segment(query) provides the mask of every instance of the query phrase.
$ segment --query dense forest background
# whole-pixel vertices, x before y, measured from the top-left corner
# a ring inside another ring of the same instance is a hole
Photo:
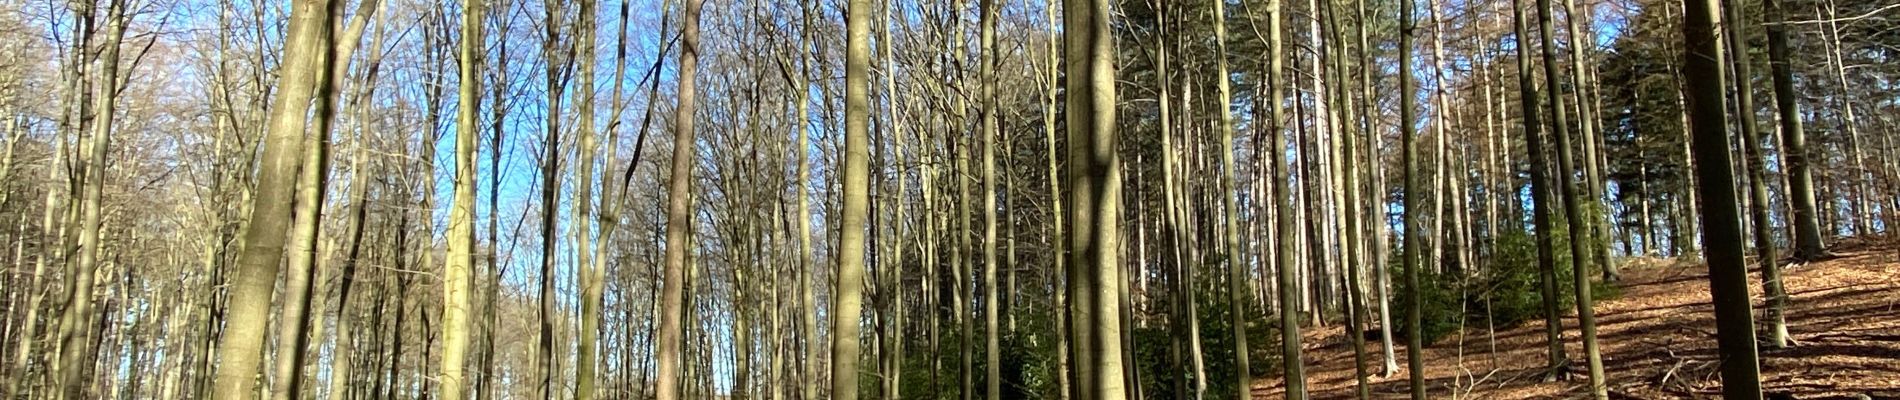
[[[0,2],[0,266],[0,351],[6,398],[772,398],[1112,398],[1076,385],[1112,362],[1130,399],[1251,398],[1258,377],[1303,397],[1303,364],[1355,362],[1359,384],[1433,366],[1403,354],[1468,329],[1545,325],[1549,378],[1590,377],[1581,391],[1605,397],[1590,304],[1621,295],[1622,269],[1708,260],[1721,324],[1752,316],[1765,349],[1789,345],[1780,277],[1750,277],[1743,268],[1822,260],[1843,237],[1886,237],[1900,212],[1900,3],[1838,0],[1725,0],[1581,0],[1068,0],[1068,8],[1040,0],[663,1],[75,0]],[[1302,342],[1351,343],[1356,358],[1300,361]],[[1076,322],[1078,300],[1120,315]],[[1077,31],[1112,40],[1102,53],[1078,47]],[[1720,42],[1693,33],[1717,11]],[[1711,99],[1726,119],[1715,124],[1697,109]],[[1709,206],[1727,210],[1728,224],[1706,226]],[[1765,288],[1734,297],[1737,278]],[[1077,275],[1085,258],[1113,268]],[[1077,30],[1077,14],[1107,30]],[[1105,93],[1108,107],[1074,108]],[[1117,298],[1075,298],[1081,287]],[[1083,194],[1078,179],[1113,195]],[[1107,353],[1077,343],[1120,343]]]

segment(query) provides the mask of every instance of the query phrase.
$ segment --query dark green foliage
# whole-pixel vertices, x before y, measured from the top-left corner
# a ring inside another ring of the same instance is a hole
[[[1232,308],[1226,296],[1208,294],[1214,292],[1196,292],[1202,294],[1196,296],[1207,387],[1206,398],[1231,398],[1237,389],[1229,377],[1234,376],[1233,340],[1229,313]],[[1193,384],[1192,356],[1184,339],[1181,351],[1182,367],[1171,366],[1168,351],[1175,336],[1165,321],[1157,321],[1144,327],[1138,327],[1133,331],[1138,351],[1136,365],[1141,372],[1143,399],[1174,400],[1174,382],[1179,379],[1192,390]],[[1248,320],[1247,330],[1251,375],[1256,378],[1277,374],[1281,368],[1278,319],[1270,315],[1256,315]],[[1224,280],[1210,274],[1196,277],[1206,285],[1218,285],[1225,288]]]
[[[1541,288],[1534,235],[1521,230],[1505,230],[1495,243],[1494,252],[1487,265],[1470,276],[1459,278],[1438,274],[1427,268],[1421,271],[1421,295],[1425,300],[1421,318],[1425,342],[1431,343],[1460,329],[1460,312],[1464,312],[1464,326],[1482,327],[1488,314],[1491,323],[1500,329],[1543,318]],[[1559,308],[1566,315],[1571,314],[1575,307],[1574,285],[1570,285],[1572,265],[1569,251],[1554,251]],[[1600,301],[1617,297],[1620,293],[1619,286],[1608,284],[1592,285],[1593,299]],[[1553,249],[1564,249],[1568,244],[1567,228],[1559,222],[1553,235]],[[1393,310],[1404,310],[1413,299],[1404,290],[1395,290]],[[1406,328],[1400,325],[1393,331],[1396,339],[1408,338]],[[1593,276],[1597,276],[1596,271],[1586,271]]]
[[[1421,326],[1423,342],[1430,344],[1460,328],[1460,315],[1458,283],[1449,281],[1442,275],[1435,272],[1428,268],[1422,268],[1419,272],[1420,285],[1418,292],[1421,299]],[[1392,306],[1394,310],[1407,310],[1414,300],[1408,290],[1396,290]],[[1410,338],[1412,333],[1404,324],[1395,322],[1392,332],[1393,340],[1402,340]],[[1392,268],[1391,273],[1397,276],[1403,272],[1397,268]]]
[[[1472,280],[1471,309],[1481,317],[1488,306],[1492,322],[1499,328],[1514,326],[1525,321],[1538,320],[1543,317],[1541,288],[1534,236],[1522,231],[1507,231],[1496,243],[1494,257],[1489,267]],[[1569,282],[1571,265],[1569,251],[1555,251],[1557,282]],[[1560,310],[1574,307],[1574,285],[1558,284]],[[1553,248],[1564,248],[1568,242],[1568,236],[1562,233],[1560,224],[1558,233],[1553,236]],[[1596,285],[1607,287],[1612,285]]]
[[[1016,329],[1008,332],[1000,339],[1002,376],[1001,399],[1055,399],[1057,387],[1057,370],[1054,307],[1018,307],[1011,310],[1017,319]],[[906,348],[901,389],[904,399],[957,399],[959,388],[957,366],[961,365],[960,339],[955,329],[944,329],[939,340],[942,351],[932,351],[927,337],[919,333],[903,336]],[[980,399],[984,377],[989,367],[981,352],[975,352],[972,361],[972,373],[978,388],[972,395]],[[879,380],[864,380],[861,384],[862,393],[878,393],[882,388]],[[979,343],[985,339],[986,332],[979,325],[971,339]],[[931,387],[932,371],[937,367],[937,387]],[[939,357],[939,365],[932,365],[931,356],[933,352]],[[867,358],[863,365],[876,365]]]

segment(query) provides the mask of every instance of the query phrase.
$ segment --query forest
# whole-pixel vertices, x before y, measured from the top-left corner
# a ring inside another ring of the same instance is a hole
[[[0,399],[305,399],[1156,400],[1340,398],[1900,399],[1900,171],[1900,2],[1865,0],[20,0],[0,7]]]

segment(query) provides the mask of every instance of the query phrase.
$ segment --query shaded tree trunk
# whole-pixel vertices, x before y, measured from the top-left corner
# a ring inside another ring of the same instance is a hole
[[[1723,397],[1730,399],[1762,399],[1751,306],[1748,292],[1739,207],[1732,187],[1724,185],[1698,185],[1697,190],[1705,202],[1701,216],[1718,335],[1717,339],[1722,358],[1720,365]],[[1690,0],[1685,2],[1683,29],[1687,54],[1684,73],[1705,78],[1688,80],[1685,90],[1690,118],[1697,177],[1700,182],[1732,182],[1726,112],[1723,98],[1724,82],[1723,50],[1717,34],[1718,8],[1715,0]]]

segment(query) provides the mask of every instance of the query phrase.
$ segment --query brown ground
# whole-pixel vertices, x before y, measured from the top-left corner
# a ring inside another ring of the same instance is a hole
[[[1761,352],[1764,388],[1771,398],[1819,399],[1842,398],[1900,399],[1900,246],[1889,244],[1847,244],[1832,250],[1840,257],[1812,264],[1784,266],[1784,279],[1791,295],[1788,328],[1799,347]],[[1665,262],[1633,263],[1624,272],[1622,297],[1595,304],[1599,336],[1611,398],[1634,399],[1719,398],[1716,341],[1706,268],[1701,265],[1669,265]],[[1430,398],[1587,398],[1587,378],[1574,317],[1565,318],[1564,340],[1572,365],[1568,381],[1542,382],[1542,368],[1546,358],[1542,320],[1496,331],[1495,353],[1482,325],[1447,337],[1425,351]],[[1339,326],[1308,332],[1306,355],[1309,393],[1316,399],[1349,399],[1354,397],[1353,356]],[[1377,342],[1367,342],[1373,398],[1407,398],[1410,391],[1403,345],[1395,348],[1401,371],[1385,379],[1375,376],[1383,360]],[[1277,399],[1283,395],[1282,379],[1271,377],[1256,382],[1254,397]],[[1761,299],[1758,271],[1751,274],[1751,293]]]

